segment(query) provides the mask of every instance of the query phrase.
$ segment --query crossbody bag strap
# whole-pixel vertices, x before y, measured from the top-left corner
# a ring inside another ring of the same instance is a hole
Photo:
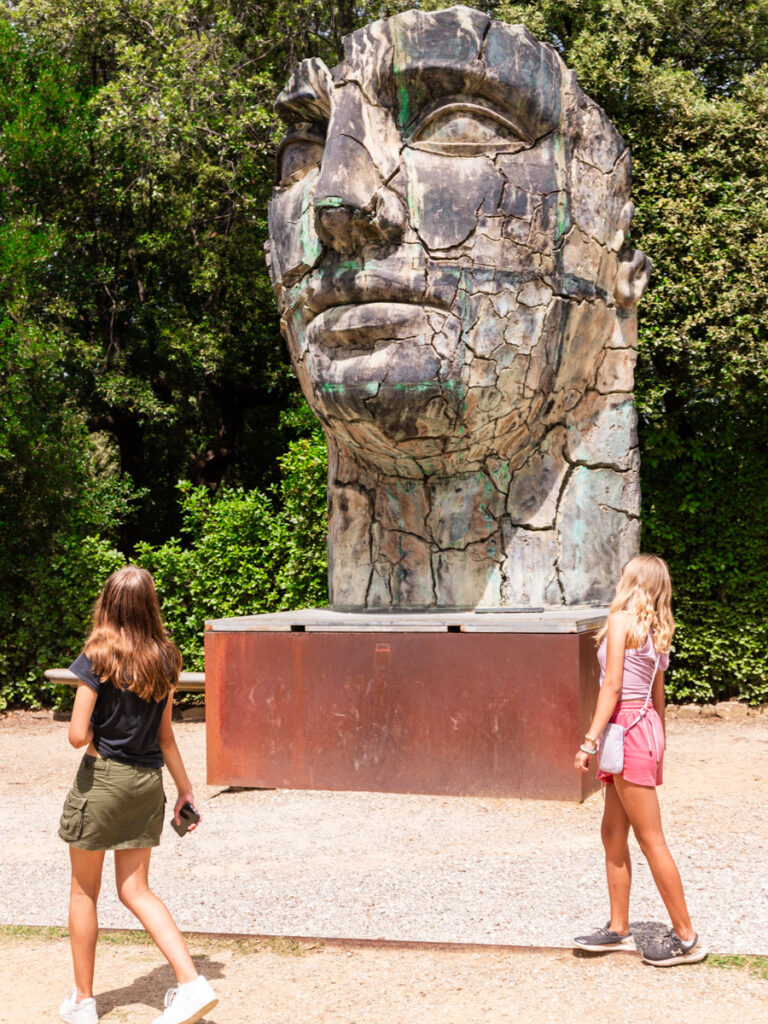
[[[639,722],[644,719],[647,710],[651,699],[654,680],[658,667],[660,659],[660,653],[657,653],[655,662],[651,677],[650,683],[643,707],[634,720],[630,724],[625,727],[625,733]]]
[[[657,653],[651,678],[649,687],[643,707],[642,712],[645,713],[651,700],[653,686],[660,659],[660,653]]]

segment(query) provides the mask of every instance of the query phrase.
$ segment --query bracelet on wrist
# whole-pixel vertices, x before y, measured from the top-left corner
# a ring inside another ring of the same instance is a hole
[[[588,733],[585,734],[585,739],[590,740],[593,744],[597,745],[597,738],[592,736]]]
[[[579,748],[580,750],[589,756],[597,753],[597,747],[596,745],[591,749],[586,748],[582,743]]]

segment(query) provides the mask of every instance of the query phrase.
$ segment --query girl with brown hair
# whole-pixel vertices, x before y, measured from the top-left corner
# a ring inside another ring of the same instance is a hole
[[[60,1006],[60,1019],[67,1024],[97,1024],[98,1016],[93,991],[94,960],[98,931],[97,908],[105,851],[113,849],[118,898],[139,920],[170,963],[179,985],[166,995],[165,1010],[153,1024],[195,1024],[218,1002],[208,980],[198,975],[183,938],[164,903],[148,887],[148,873],[152,847],[158,845],[164,817],[163,764],[168,768],[179,793],[173,810],[176,823],[185,804],[195,806],[194,795],[174,735],[171,718],[173,690],[178,683],[182,655],[165,631],[152,577],[146,570],[130,565],[110,575],[95,605],[92,630],[83,651],[69,668],[79,679],[69,730],[69,741],[74,748],[87,747],[63,809],[58,835],[70,846],[71,876],[69,930],[76,985]]]
[[[669,663],[669,650],[675,627],[671,606],[671,582],[667,562],[655,555],[638,555],[624,566],[606,622],[597,635],[601,688],[592,723],[575,758],[575,769],[588,772],[592,756],[598,753],[598,739],[609,722],[624,727],[624,754],[622,771],[610,773],[599,769],[597,775],[605,784],[605,800],[602,829],[611,918],[605,927],[575,939],[577,945],[589,951],[609,951],[622,948],[630,941],[629,916],[631,864],[627,839],[631,825],[671,919],[672,927],[661,940],[648,943],[642,951],[645,962],[662,967],[701,961],[707,954],[691,924],[679,872],[664,838],[656,786],[661,784],[665,734],[664,711],[665,704],[664,673]]]

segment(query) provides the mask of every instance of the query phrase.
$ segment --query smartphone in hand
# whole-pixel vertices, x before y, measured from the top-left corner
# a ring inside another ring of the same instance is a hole
[[[199,821],[200,815],[190,803],[185,803],[179,811],[180,824],[177,824],[174,816],[171,820],[171,824],[173,828],[179,836],[184,836],[191,825]]]

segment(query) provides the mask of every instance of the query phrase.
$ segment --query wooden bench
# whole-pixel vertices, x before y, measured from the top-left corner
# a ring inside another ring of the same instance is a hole
[[[179,682],[176,693],[196,693],[205,694],[205,672],[181,672],[179,678]],[[76,686],[79,678],[67,669],[51,669],[44,672],[46,679],[57,685]]]

